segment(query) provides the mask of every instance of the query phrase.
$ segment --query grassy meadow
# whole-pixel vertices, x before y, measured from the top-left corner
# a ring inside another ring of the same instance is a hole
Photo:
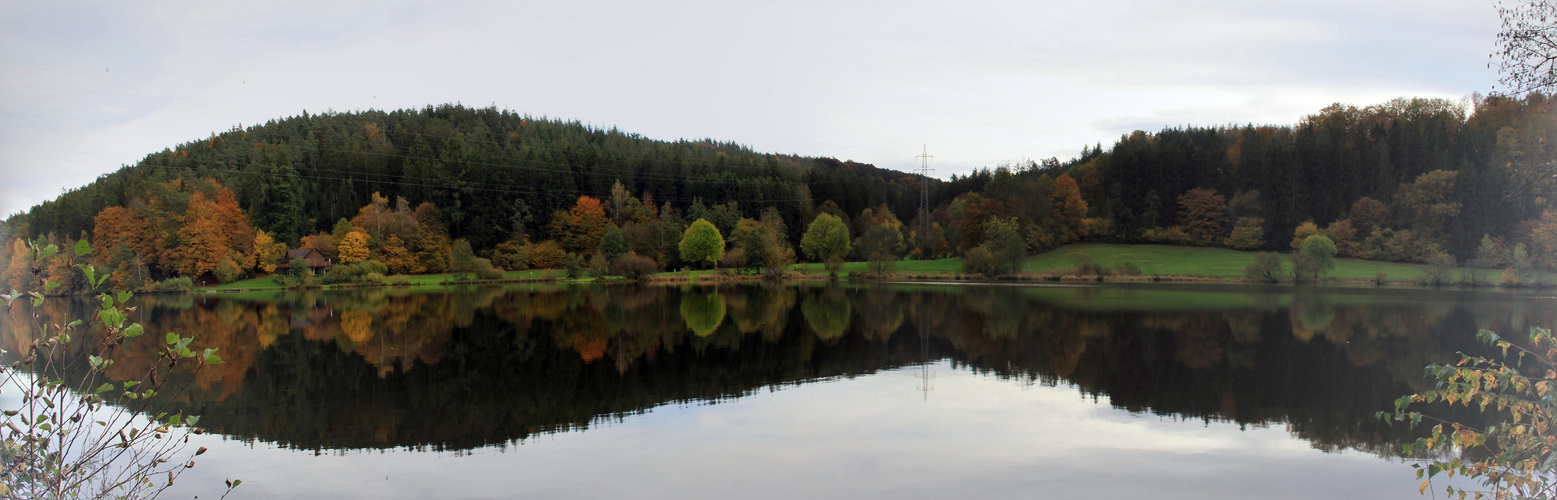
[[[1236,279],[1245,278],[1245,267],[1254,262],[1256,253],[1222,248],[1187,247],[1155,245],[1089,244],[1073,244],[1026,258],[1022,271],[1040,273],[1074,269],[1082,256],[1087,256],[1100,265],[1111,268],[1124,263],[1134,263],[1144,275],[1191,276]],[[1426,265],[1340,258],[1326,278],[1373,280],[1382,271],[1390,281],[1406,281],[1419,279],[1425,273]],[[961,267],[960,257],[922,261],[899,261],[894,269],[898,272],[913,273],[958,273]],[[847,262],[842,267],[843,273],[868,271],[867,262]],[[825,272],[820,264],[800,264],[794,267],[801,272],[816,273]],[[1498,271],[1483,271],[1484,279],[1495,282],[1499,276]],[[1282,261],[1290,271],[1289,255],[1282,254]],[[1544,273],[1539,279],[1550,282],[1552,276]]]

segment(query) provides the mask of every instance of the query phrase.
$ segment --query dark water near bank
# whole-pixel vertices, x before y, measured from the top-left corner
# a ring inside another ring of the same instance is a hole
[[[1480,351],[1473,334],[1481,327],[1511,334],[1557,323],[1557,300],[1536,294],[1409,290],[1106,286],[1074,287],[883,285],[843,287],[811,286],[680,288],[514,286],[441,291],[385,290],[138,298],[136,314],[148,331],[193,334],[199,347],[218,347],[226,362],[197,375],[182,408],[216,433],[198,443],[213,448],[168,497],[219,496],[222,477],[245,479],[234,497],[487,498],[729,498],[1153,497],[1158,498],[1419,498],[1412,469],[1397,453],[1410,431],[1381,424],[1373,415],[1401,395],[1428,387],[1422,367],[1458,359],[1456,351]],[[118,356],[110,377],[141,373],[153,358],[152,342],[140,342]],[[26,327],[0,319],[0,335],[8,349],[29,338]],[[49,317],[84,313],[91,304],[53,301],[44,306]]]

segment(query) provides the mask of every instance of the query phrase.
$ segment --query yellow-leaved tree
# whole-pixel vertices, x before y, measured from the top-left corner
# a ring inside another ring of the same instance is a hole
[[[369,259],[370,253],[368,246],[369,236],[365,233],[361,231],[352,231],[347,233],[339,244],[337,249],[339,258],[342,263],[352,263],[361,262]]]
[[[254,259],[256,269],[265,273],[273,273],[277,267],[285,258],[287,246],[284,242],[275,241],[271,235],[261,230],[257,230],[254,242]]]

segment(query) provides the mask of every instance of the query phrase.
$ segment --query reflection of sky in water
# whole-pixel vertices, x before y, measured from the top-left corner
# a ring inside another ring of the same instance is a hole
[[[166,497],[219,496],[223,477],[244,479],[234,498],[822,498],[1320,498],[1419,499],[1410,466],[1359,452],[1323,453],[1279,427],[1242,429],[1231,423],[1175,420],[1148,414],[1130,414],[1081,396],[1074,388],[1028,385],[978,375],[936,364],[928,400],[922,399],[920,369],[909,367],[856,378],[786,387],[712,405],[670,406],[585,431],[536,436],[520,445],[459,453],[351,451],[321,454],[202,437],[197,444],[212,448]]]

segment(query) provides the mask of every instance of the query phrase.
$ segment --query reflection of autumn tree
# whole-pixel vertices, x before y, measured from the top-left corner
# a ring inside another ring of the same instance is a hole
[[[917,290],[883,288],[737,286],[714,288],[524,286],[457,289],[439,293],[401,289],[287,293],[267,302],[184,295],[136,298],[138,320],[162,331],[198,332],[226,355],[231,370],[200,379],[183,410],[202,415],[221,433],[311,448],[426,446],[455,449],[508,442],[538,433],[576,429],[664,404],[738,397],[769,386],[888,370],[928,360],[950,359],[954,367],[1032,382],[1067,384],[1125,410],[1259,425],[1280,425],[1325,449],[1388,450],[1406,431],[1381,428],[1371,415],[1418,381],[1424,361],[1465,348],[1450,334],[1490,322],[1545,324],[1557,314],[1530,301],[1437,299],[1388,302],[1362,293],[1318,297],[1217,295],[1218,300],[1240,306],[1161,305],[1155,296],[1149,308],[1096,307],[1139,290],[1091,289],[1092,297],[1028,292],[1018,288],[955,287]],[[123,352],[114,368],[131,377],[153,353]],[[30,338],[0,318],[0,338],[11,344]],[[67,317],[72,301],[47,302],[48,317]],[[1302,318],[1322,306],[1323,321]]]
[[[683,294],[680,303],[679,309],[688,329],[701,338],[711,335],[723,322],[726,314],[726,304],[720,293],[689,293]]]
[[[835,286],[831,286],[821,291],[808,290],[801,304],[801,311],[805,321],[817,338],[826,341],[832,341],[843,335],[850,325],[852,313],[852,305],[841,289]]]
[[[1306,341],[1313,338],[1316,334],[1327,329],[1334,318],[1335,310],[1328,298],[1309,290],[1302,290],[1294,295],[1291,312],[1293,334],[1302,340]]]
[[[1223,357],[1223,347],[1221,327],[1225,322],[1210,314],[1200,314],[1192,316],[1176,316],[1157,320],[1153,326],[1170,330],[1175,334],[1175,350],[1174,359],[1192,369],[1200,369],[1209,368],[1221,362]]]
[[[882,286],[877,286],[867,289],[862,295],[859,308],[861,320],[861,333],[868,339],[887,341],[904,323],[907,301],[903,300],[893,288]]]

